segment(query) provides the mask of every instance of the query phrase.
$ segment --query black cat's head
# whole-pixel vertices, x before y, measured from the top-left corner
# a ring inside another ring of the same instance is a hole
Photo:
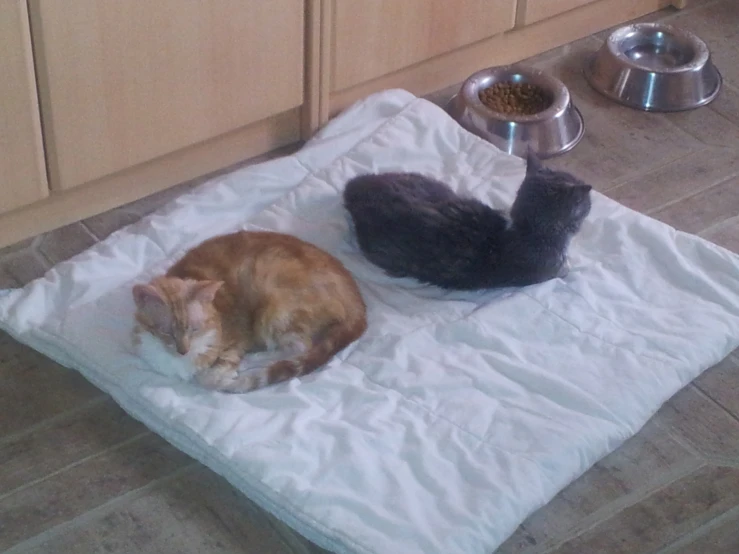
[[[514,223],[521,223],[530,227],[573,234],[577,232],[590,211],[591,207],[590,191],[592,187],[566,172],[553,170],[545,167],[534,153],[529,151],[527,158],[527,171],[511,210],[511,217]]]

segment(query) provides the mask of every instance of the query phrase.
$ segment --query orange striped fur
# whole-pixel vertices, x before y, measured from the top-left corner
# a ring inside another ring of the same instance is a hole
[[[366,329],[366,307],[356,283],[342,263],[326,252],[293,236],[277,233],[243,231],[210,239],[191,250],[162,276],[133,288],[138,328],[155,336],[174,353],[189,357],[195,365],[195,380],[206,388],[237,393],[249,391],[307,374],[328,362],[334,355],[359,338]]]

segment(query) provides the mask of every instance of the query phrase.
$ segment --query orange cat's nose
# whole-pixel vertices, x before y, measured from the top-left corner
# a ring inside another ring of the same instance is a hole
[[[183,341],[182,342],[178,341],[176,347],[177,353],[181,355],[185,355],[189,352],[189,347],[187,343]]]

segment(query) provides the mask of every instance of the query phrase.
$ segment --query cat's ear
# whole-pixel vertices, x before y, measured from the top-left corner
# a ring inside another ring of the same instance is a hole
[[[578,184],[580,185],[575,185],[573,188],[577,191],[577,195],[582,198],[583,198],[589,195],[590,191],[592,190],[592,186],[587,184]]]
[[[540,159],[530,146],[527,150],[526,162],[527,162],[526,172],[527,176],[536,174],[542,169],[542,165]]]
[[[170,310],[161,294],[157,288],[148,284],[138,284],[133,287],[133,298],[140,313],[144,314],[147,321],[153,326],[163,332],[167,332],[171,329],[172,317]]]
[[[198,281],[193,287],[191,291],[192,298],[204,304],[212,303],[217,293],[223,285],[224,281]]]
[[[137,284],[133,287],[132,292],[135,304],[139,309],[143,309],[149,306],[160,304],[164,304],[164,300],[157,288],[149,284]]]

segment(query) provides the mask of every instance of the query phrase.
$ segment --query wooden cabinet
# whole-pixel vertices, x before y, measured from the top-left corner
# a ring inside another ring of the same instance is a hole
[[[303,101],[303,0],[68,0],[30,0],[45,136],[48,147],[51,189],[65,190],[229,132],[259,120],[300,106]]]
[[[404,88],[420,96],[459,82],[480,68],[517,62],[532,55],[683,0],[0,0],[0,165],[0,247],[130,202],[168,187],[208,174],[309,136],[342,109],[372,93],[389,88]]]
[[[333,16],[333,57],[331,71],[331,91],[341,90],[386,74],[505,31],[513,27],[516,7],[514,0],[332,0],[331,9]]]
[[[543,20],[593,2],[596,0],[521,0],[519,11],[518,20],[520,24],[526,25]]]
[[[44,198],[48,194],[36,90],[28,16],[25,0],[1,0],[0,5],[0,80],[0,214]]]

